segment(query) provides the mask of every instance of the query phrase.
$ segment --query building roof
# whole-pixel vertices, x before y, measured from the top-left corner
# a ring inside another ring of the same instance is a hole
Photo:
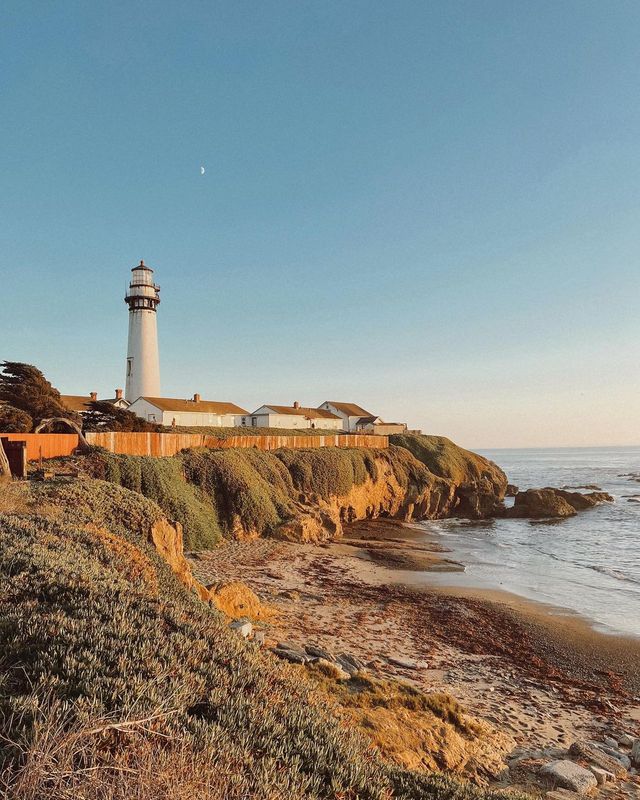
[[[324,401],[348,416],[372,417],[371,412],[367,411],[355,403],[350,403],[330,401]]]
[[[137,399],[143,399],[163,411],[169,411],[199,413],[206,413],[222,415],[230,414],[239,415],[249,415],[249,412],[230,402],[224,402],[201,400],[198,401],[169,398],[161,398],[144,396]]]
[[[310,418],[339,419],[336,415],[329,411],[322,409],[302,407],[286,406],[275,405],[269,404],[265,404],[266,407],[272,410],[277,414],[302,416]]]
[[[377,420],[378,421],[379,421],[379,417],[372,416],[368,416],[366,417],[362,417],[358,420],[356,424],[358,425],[371,424],[375,424]]]
[[[61,395],[60,398],[63,405],[70,410],[80,412],[89,411],[88,404],[92,402],[92,399],[90,395],[79,396],[73,395]]]

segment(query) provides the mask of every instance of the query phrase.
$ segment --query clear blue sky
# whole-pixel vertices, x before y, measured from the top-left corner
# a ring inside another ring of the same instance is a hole
[[[400,419],[471,446],[639,444],[640,432],[640,5],[636,2],[371,2],[83,2],[10,2],[2,6],[0,32],[0,261],[2,297],[0,357],[37,364],[62,392],[110,394],[123,384],[128,313],[122,299],[130,268],[142,258],[154,268],[163,292],[159,320],[163,395],[236,401],[250,410],[265,402],[317,404],[326,399],[354,401],[390,420]]]

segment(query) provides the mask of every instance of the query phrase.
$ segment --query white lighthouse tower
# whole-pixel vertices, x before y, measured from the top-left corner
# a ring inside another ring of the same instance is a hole
[[[141,396],[160,397],[159,353],[157,335],[157,307],[160,302],[160,287],[154,283],[152,270],[141,260],[139,265],[132,269],[132,278],[125,299],[129,309],[129,323],[125,399],[131,403]]]

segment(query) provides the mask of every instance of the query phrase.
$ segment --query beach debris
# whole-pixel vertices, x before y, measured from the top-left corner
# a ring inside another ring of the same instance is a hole
[[[607,735],[606,734],[603,738],[603,742],[607,747],[617,749],[618,747],[618,741],[612,737]]]
[[[247,639],[251,634],[253,630],[253,626],[249,619],[244,618],[232,621],[229,625],[229,628],[235,632],[243,638]]]
[[[617,776],[625,775],[626,769],[618,758],[614,757],[596,744],[596,743],[578,740],[569,747],[569,756],[581,759],[612,773]]]
[[[618,738],[618,742],[620,746],[628,748],[632,748],[634,743],[634,737],[626,733],[622,733]]]
[[[540,775],[549,780],[554,784],[562,788],[570,790],[579,794],[585,794],[598,786],[596,778],[591,771],[567,759],[561,759],[544,765],[540,770]]]

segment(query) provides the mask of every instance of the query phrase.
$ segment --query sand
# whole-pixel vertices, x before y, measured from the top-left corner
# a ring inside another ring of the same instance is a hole
[[[232,543],[190,559],[196,576],[205,584],[220,579],[244,581],[279,613],[266,629],[269,639],[319,644],[335,652],[348,652],[367,662],[375,675],[405,679],[426,691],[447,691],[473,713],[513,736],[518,752],[533,755],[543,748],[565,749],[577,738],[602,738],[603,731],[625,731],[640,737],[640,640],[602,634],[576,615],[499,591],[425,586],[425,570],[463,568],[437,551],[443,548],[424,542],[423,532],[387,521],[354,524],[343,539],[323,545],[305,545],[266,540]],[[409,662],[412,666],[400,667],[397,660]]]

